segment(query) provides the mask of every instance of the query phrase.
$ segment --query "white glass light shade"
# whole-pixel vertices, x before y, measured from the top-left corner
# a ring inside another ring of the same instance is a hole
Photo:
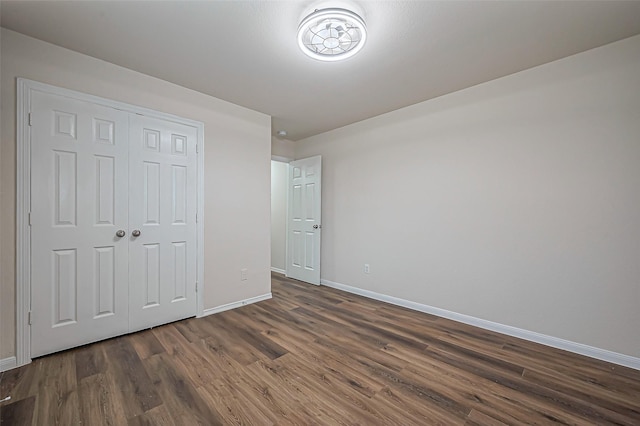
[[[365,43],[367,36],[364,21],[356,14],[346,9],[333,8],[317,10],[304,18],[298,29],[298,45],[304,53],[312,58],[327,61],[337,61],[351,57],[361,50]]]

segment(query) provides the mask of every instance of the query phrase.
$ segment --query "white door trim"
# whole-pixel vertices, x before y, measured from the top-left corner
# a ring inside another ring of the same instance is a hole
[[[16,127],[17,131],[16,216],[16,355],[17,367],[31,362],[30,327],[29,322],[31,283],[30,277],[31,251],[30,244],[31,238],[29,220],[30,207],[31,169],[30,147],[31,133],[30,126],[31,96],[34,91],[52,94],[113,108],[127,112],[170,121],[193,127],[197,130],[197,251],[196,292],[197,308],[193,315],[202,316],[204,311],[203,291],[204,275],[204,123],[154,110],[46,84],[18,77],[17,84],[17,100]]]

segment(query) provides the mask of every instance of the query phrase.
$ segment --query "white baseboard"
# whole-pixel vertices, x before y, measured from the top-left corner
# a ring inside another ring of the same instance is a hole
[[[15,356],[14,356],[6,358],[0,359],[0,372],[1,372],[12,369],[17,367],[17,361]]]
[[[271,271],[274,272],[279,273],[285,275],[286,273],[286,271],[285,270],[273,267],[271,267]]]
[[[327,280],[321,278],[321,284],[330,287],[369,298],[449,319],[481,328],[545,345],[616,364],[640,370],[640,358],[618,353],[555,337],[494,322],[411,301]]]
[[[217,313],[218,313],[233,309],[247,305],[270,299],[272,298],[272,294],[270,292],[265,294],[257,296],[243,300],[222,305],[212,308],[204,309],[202,315],[197,317],[202,317]]]

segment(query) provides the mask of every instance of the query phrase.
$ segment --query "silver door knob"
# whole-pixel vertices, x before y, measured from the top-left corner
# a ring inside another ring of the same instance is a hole
[[[132,232],[132,236],[137,237],[141,235],[141,231],[139,230],[135,230]]]
[[[116,236],[120,238],[124,237],[126,234],[124,230],[119,230],[116,232]]]
[[[313,229],[318,229],[319,227],[319,225],[315,224],[317,225],[313,225]]]

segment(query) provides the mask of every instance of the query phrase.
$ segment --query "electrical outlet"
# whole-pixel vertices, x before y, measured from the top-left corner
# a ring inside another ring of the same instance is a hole
[[[240,276],[241,281],[244,281],[248,279],[248,269],[246,268],[242,268],[240,272],[241,272],[241,278]]]
[[[370,272],[370,265],[368,264],[364,264],[364,273],[369,274]]]

